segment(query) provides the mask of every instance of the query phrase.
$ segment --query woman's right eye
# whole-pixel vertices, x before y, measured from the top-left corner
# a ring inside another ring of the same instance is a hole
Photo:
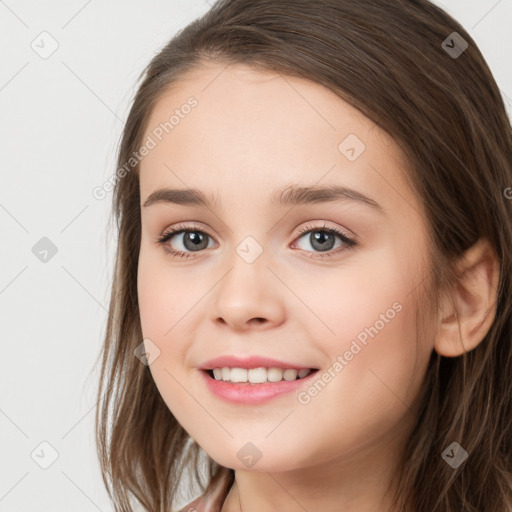
[[[209,238],[211,239],[210,235],[197,228],[184,228],[182,225],[167,231],[157,239],[158,243],[162,245],[166,251],[174,256],[182,258],[188,258],[190,254],[208,248],[208,243],[204,241]],[[169,248],[170,244],[169,242],[174,238],[181,239],[181,244],[185,250]],[[184,236],[177,236],[179,235],[186,235]],[[192,252],[185,252],[189,250]]]

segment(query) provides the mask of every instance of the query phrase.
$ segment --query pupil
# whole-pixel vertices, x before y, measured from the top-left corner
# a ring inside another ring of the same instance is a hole
[[[312,234],[312,246],[318,249],[324,250],[328,250],[332,248],[334,244],[333,237],[331,234],[324,231],[318,231],[313,233]],[[331,242],[326,242],[326,237],[330,237]],[[320,244],[317,247],[316,244]]]
[[[184,243],[188,250],[189,249],[190,249],[194,250],[199,248],[203,248],[205,247],[200,247],[200,244],[205,242],[205,238],[202,233],[194,232],[189,232],[191,233],[187,233]],[[192,246],[191,247],[187,247],[187,242],[192,242]]]

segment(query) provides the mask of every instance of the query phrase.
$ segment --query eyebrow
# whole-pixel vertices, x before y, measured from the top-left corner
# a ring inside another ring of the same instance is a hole
[[[305,187],[289,186],[282,190],[275,193],[271,198],[271,205],[293,206],[306,205],[320,203],[329,203],[346,200],[361,203],[385,214],[384,208],[373,199],[355,190],[341,186],[333,185],[325,187]],[[218,198],[212,194],[209,198],[205,193],[197,189],[178,189],[162,188],[151,193],[145,201],[142,207],[147,207],[157,203],[168,203],[189,206],[204,206],[208,208],[216,208],[219,204]]]

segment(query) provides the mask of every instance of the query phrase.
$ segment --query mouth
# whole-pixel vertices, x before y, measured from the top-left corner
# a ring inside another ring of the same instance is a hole
[[[237,405],[250,406],[262,405],[271,400],[298,392],[305,386],[310,385],[319,369],[303,367],[299,369],[270,367],[244,368],[217,367],[212,369],[204,368],[199,372],[203,377],[206,386],[212,394],[226,402]]]
[[[302,368],[298,369],[270,367],[246,368],[241,368],[220,367],[216,368],[201,370],[208,375],[210,379],[227,383],[242,385],[256,385],[295,381],[304,379],[312,374],[317,372],[318,368]]]

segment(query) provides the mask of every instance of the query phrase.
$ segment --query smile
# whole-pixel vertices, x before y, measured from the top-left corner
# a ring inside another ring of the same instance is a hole
[[[263,367],[247,369],[245,368],[236,368],[225,367],[221,368],[215,368],[209,371],[210,376],[219,381],[221,380],[225,382],[258,384],[268,382],[292,381],[303,378],[310,374],[315,369],[285,369],[273,367],[267,368]]]
[[[299,370],[289,369],[283,370],[279,368],[259,368],[249,369],[224,367],[211,370],[201,370],[200,372],[209,391],[217,397],[233,404],[256,405],[295,391],[297,392],[311,380],[318,370],[314,369],[303,369]],[[251,378],[260,382],[251,382]],[[299,377],[299,371],[303,376]]]

